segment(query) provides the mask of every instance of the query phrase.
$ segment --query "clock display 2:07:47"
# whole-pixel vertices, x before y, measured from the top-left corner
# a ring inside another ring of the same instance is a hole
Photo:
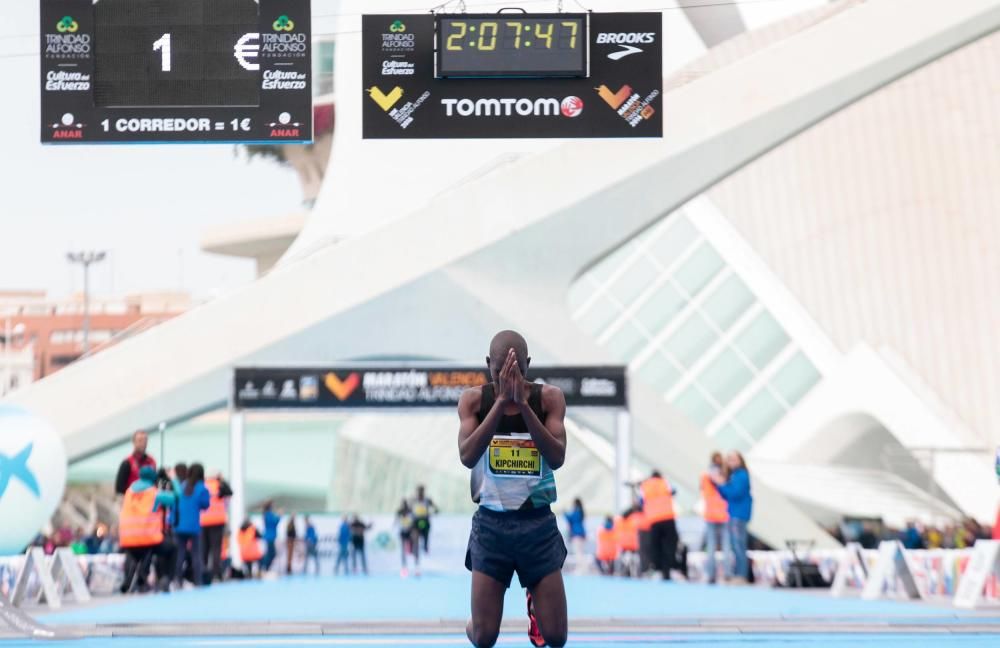
[[[534,20],[445,20],[442,25],[444,48],[449,51],[463,51],[467,49],[486,52],[499,49],[518,50],[525,48],[546,50],[557,49],[576,50],[581,44],[581,21],[577,20]]]

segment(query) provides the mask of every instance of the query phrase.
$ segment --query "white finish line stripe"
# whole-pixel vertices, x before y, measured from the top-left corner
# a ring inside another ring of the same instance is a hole
[[[300,638],[292,637],[276,638],[207,640],[194,642],[190,646],[269,646],[281,645],[308,646],[390,646],[447,645],[469,645],[469,641],[465,636],[437,637],[420,637],[388,636],[375,638],[369,637],[344,637]],[[675,635],[627,634],[623,635],[571,635],[573,644],[587,643],[591,644],[626,643],[644,644],[689,638]],[[524,645],[525,637],[500,637],[496,645]]]

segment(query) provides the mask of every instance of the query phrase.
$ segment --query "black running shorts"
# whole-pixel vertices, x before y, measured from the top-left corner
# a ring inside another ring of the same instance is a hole
[[[562,568],[567,554],[566,546],[558,528],[556,518],[548,506],[521,511],[497,512],[481,507],[474,513],[465,561],[467,569],[483,573],[510,587],[513,574],[516,570],[522,587],[532,588],[545,576]]]

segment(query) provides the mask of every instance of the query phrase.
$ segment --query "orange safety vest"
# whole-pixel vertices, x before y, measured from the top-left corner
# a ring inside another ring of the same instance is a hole
[[[251,526],[238,532],[238,540],[241,558],[244,563],[251,563],[260,560],[264,555],[257,538],[257,531],[255,527]]]
[[[210,504],[208,509],[201,511],[200,516],[200,523],[202,527],[211,527],[224,525],[227,521],[227,514],[224,500],[218,496],[220,489],[220,483],[218,479],[205,479],[205,485],[211,495]]]
[[[154,512],[155,501],[158,490],[154,487],[148,488],[137,494],[130,485],[125,494],[119,519],[119,543],[122,548],[146,547],[160,545],[163,541],[163,517],[160,512]]]
[[[723,523],[728,521],[729,517],[727,503],[718,491],[712,481],[709,475],[706,473],[701,476],[701,493],[705,508],[703,514],[705,522],[714,523]]]
[[[597,543],[596,556],[597,560],[606,561],[612,561],[616,559],[618,551],[614,529],[608,529],[603,527],[598,529],[597,536]]]
[[[671,520],[675,518],[673,499],[669,485],[664,478],[651,477],[640,484],[643,500],[643,514],[650,525],[665,520]]]
[[[624,527],[623,540],[621,544],[622,551],[629,551],[634,552],[638,551],[640,546],[639,535],[644,518],[640,511],[633,511],[624,521]]]

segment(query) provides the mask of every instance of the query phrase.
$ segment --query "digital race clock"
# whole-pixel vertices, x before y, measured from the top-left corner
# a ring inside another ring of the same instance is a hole
[[[440,78],[451,77],[588,77],[588,14],[506,14],[473,14],[439,15],[435,17],[436,45],[436,76]]]

